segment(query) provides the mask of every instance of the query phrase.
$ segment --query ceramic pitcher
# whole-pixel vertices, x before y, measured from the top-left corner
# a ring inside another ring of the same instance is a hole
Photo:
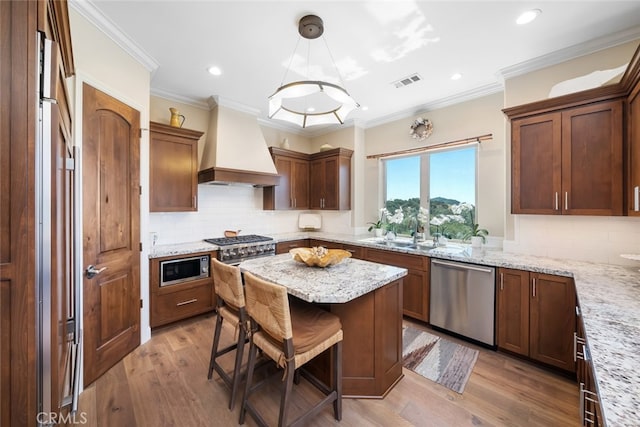
[[[185,116],[178,113],[180,112],[175,108],[169,108],[171,115],[170,122],[170,126],[177,127],[182,127],[183,124],[185,120]]]

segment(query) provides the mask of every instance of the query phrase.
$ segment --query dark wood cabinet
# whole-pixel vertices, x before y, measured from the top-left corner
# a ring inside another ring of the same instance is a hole
[[[343,148],[339,148],[312,154],[307,154],[273,147],[269,147],[273,160],[281,180],[279,185],[272,187],[265,187],[263,191],[263,209],[268,210],[310,209],[347,210],[351,209],[351,158],[354,151]]]
[[[351,197],[350,193],[351,181],[351,159],[353,151],[342,148],[338,148],[311,155],[310,170],[310,209],[338,210],[347,210],[351,209]]]
[[[579,385],[580,397],[581,425],[587,425],[595,427],[603,426],[602,409],[598,398],[598,394],[593,367],[590,357],[582,316],[578,316],[577,319],[575,343],[576,378]]]
[[[575,364],[573,356],[573,337],[575,330],[575,311],[576,301],[574,284],[571,278],[538,273],[531,273],[530,326],[530,357],[541,362],[569,371],[575,372]]]
[[[276,245],[276,254],[288,253],[290,249],[302,247],[309,247],[309,239],[299,239],[297,240],[288,241],[282,242],[278,242]]]
[[[627,214],[631,216],[640,216],[640,70],[637,71],[637,81],[628,99],[627,144],[628,171]],[[636,64],[636,68],[640,68],[640,58]]]
[[[344,243],[346,244],[342,244],[342,249],[343,249],[351,253],[352,257],[353,258],[360,259],[364,259],[365,255],[365,248],[356,245],[352,245],[348,244]]]
[[[150,121],[150,146],[149,150],[150,188],[150,212],[170,212],[197,211],[198,142],[203,133],[198,131],[174,127]]]
[[[0,1],[0,94],[0,259],[0,426],[46,424],[57,415],[61,418],[68,415],[74,386],[72,380],[78,369],[75,362],[77,339],[75,327],[69,328],[73,321],[78,322],[75,296],[76,270],[75,228],[79,221],[75,216],[75,155],[73,149],[73,93],[67,89],[75,84],[70,78],[75,74],[67,1]],[[40,92],[40,82],[49,79],[49,91]],[[39,37],[41,31],[48,43]],[[51,47],[45,54],[45,44]]]
[[[424,256],[407,254],[369,248],[366,251],[365,259],[369,261],[405,268],[408,270],[408,274],[403,279],[403,314],[410,317],[426,322],[429,322],[429,305],[430,287],[429,258]]]
[[[263,209],[270,210],[309,209],[309,155],[289,150],[282,149],[274,147],[270,147],[269,149],[277,171],[280,176],[280,185],[265,187],[263,191]]]
[[[571,372],[575,372],[575,364],[573,356],[573,338],[575,331],[575,291],[572,279],[565,277],[500,268],[499,273],[497,291],[498,310],[497,317],[497,336],[499,348],[523,355],[540,362]]]
[[[498,274],[497,299],[497,345],[501,348],[517,354],[528,356],[529,352],[529,273],[525,271],[500,268]]]
[[[512,213],[519,214],[623,215],[623,108],[621,99],[611,100],[513,119],[512,124]]]
[[[348,302],[337,304],[327,304],[326,309],[339,317],[344,331],[342,366],[343,377],[343,396],[358,398],[380,398],[385,396],[391,388],[402,376],[402,316],[401,311],[402,279],[398,279],[384,286]],[[325,352],[309,362],[308,370],[325,384],[331,386],[332,370],[334,369],[329,356],[329,351]]]
[[[150,260],[150,326],[153,328],[214,310],[215,304],[215,292],[213,284],[213,276],[181,283],[160,287],[160,266],[162,261],[176,259],[182,256],[170,256],[168,257],[154,258]],[[189,253],[189,257],[209,255],[211,260],[216,257],[216,252]],[[211,273],[211,262],[208,269]]]
[[[512,213],[543,214],[560,214],[559,203],[561,180],[561,113],[549,113],[512,121]]]
[[[574,108],[562,112],[562,214],[597,215],[623,215],[623,108],[622,99]]]

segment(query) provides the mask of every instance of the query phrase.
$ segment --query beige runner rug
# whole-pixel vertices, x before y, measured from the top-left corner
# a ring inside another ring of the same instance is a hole
[[[478,351],[455,343],[427,332],[408,326],[403,326],[403,366],[421,375],[458,393],[462,394],[473,369],[479,353]]]

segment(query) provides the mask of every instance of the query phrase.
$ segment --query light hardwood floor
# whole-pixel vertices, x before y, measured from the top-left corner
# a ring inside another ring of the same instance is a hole
[[[480,347],[480,355],[462,396],[405,369],[405,376],[384,399],[343,399],[343,421],[335,422],[331,407],[326,408],[310,425],[315,426],[506,426],[578,426],[578,387],[574,382],[524,362]],[[229,391],[214,372],[213,380],[206,380],[215,316],[208,314],[155,330],[150,341],[139,347],[81,393],[79,408],[91,426],[237,426],[240,401],[233,412],[228,410]],[[275,424],[277,420],[280,375],[276,375],[260,392],[259,405],[267,420]],[[302,378],[292,405],[290,420],[321,395]],[[223,335],[224,343],[230,342],[234,331],[226,328]],[[231,370],[233,352],[222,359]],[[245,425],[254,426],[254,421],[248,416]],[[411,322],[414,327],[428,329],[424,325]]]

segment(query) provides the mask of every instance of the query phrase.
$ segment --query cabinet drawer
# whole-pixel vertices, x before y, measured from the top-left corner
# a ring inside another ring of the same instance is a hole
[[[282,242],[276,244],[276,254],[288,253],[290,249],[302,247],[309,247],[309,239],[300,239],[297,240]]]
[[[424,256],[401,253],[375,249],[368,249],[367,251],[366,260],[379,263],[396,266],[409,269],[428,271],[429,258]]]
[[[364,248],[359,246],[344,244],[342,245],[343,249],[351,253],[353,258],[362,259],[364,259]]]
[[[211,284],[207,284],[197,287],[178,291],[161,295],[152,295],[151,300],[151,316],[150,323],[152,327],[161,325],[209,311],[213,309],[213,290]]]

